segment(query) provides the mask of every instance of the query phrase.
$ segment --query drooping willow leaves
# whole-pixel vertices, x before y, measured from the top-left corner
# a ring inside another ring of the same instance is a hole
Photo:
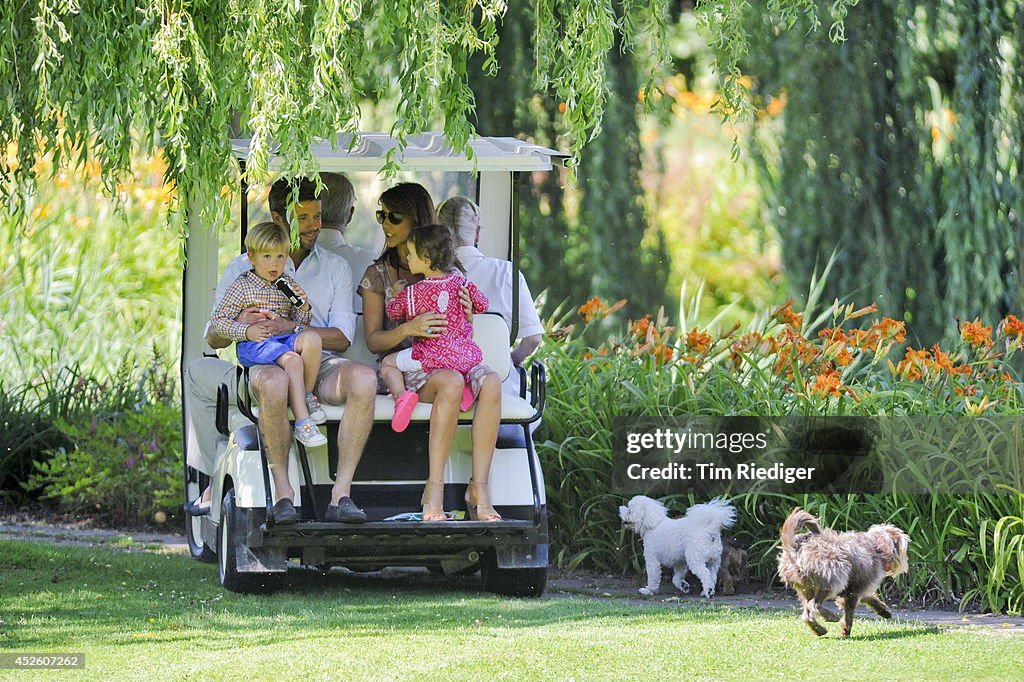
[[[956,320],[996,322],[1009,312],[1019,314],[1024,301],[1021,273],[1024,251],[1024,4],[1002,0],[929,1],[878,0],[860,5],[845,21],[846,40],[839,49],[827,50],[821,35],[804,31],[806,19],[782,36],[774,25],[755,19],[752,30],[757,58],[745,65],[758,84],[757,97],[786,96],[784,122],[776,141],[760,149],[766,198],[783,243],[785,265],[794,291],[806,286],[816,268],[835,249],[838,255],[827,285],[826,297],[854,297],[858,304],[876,302],[885,315],[913,323],[917,336],[907,342],[918,349],[957,334]],[[818,2],[823,13],[830,3]]]
[[[112,192],[119,176],[128,171],[133,152],[164,154],[180,201],[207,206],[234,177],[227,141],[232,131],[253,137],[253,157],[247,172],[263,178],[270,144],[278,144],[287,172],[298,173],[310,169],[309,142],[360,128],[360,102],[385,96],[394,98],[396,121],[392,133],[402,137],[441,125],[452,142],[460,146],[475,132],[467,116],[478,106],[467,84],[469,58],[483,54],[483,71],[494,74],[498,23],[508,9],[503,0],[284,0],[37,0],[3,0],[0,16],[0,137],[2,192],[16,213],[34,185],[33,161],[39,153],[53,154],[56,169],[88,159],[97,160]],[[626,49],[640,49],[662,62],[670,0],[624,2],[618,15],[609,0],[534,0],[536,67],[534,74],[509,74],[513,78],[532,78],[534,89],[552,91],[566,106],[564,122],[575,158],[600,125],[609,92],[605,67],[617,30]],[[744,0],[696,3],[695,10],[714,37],[724,74],[737,74],[736,63],[749,47],[739,16]],[[773,0],[769,9],[784,24],[813,8],[808,0]],[[739,108],[740,95],[734,84],[726,87],[727,112]],[[837,0],[836,19],[857,0]]]

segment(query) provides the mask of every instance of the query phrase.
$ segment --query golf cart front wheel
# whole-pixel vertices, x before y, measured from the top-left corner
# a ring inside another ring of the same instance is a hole
[[[205,563],[213,563],[217,561],[217,556],[214,550],[212,549],[203,541],[201,533],[201,525],[203,517],[194,516],[186,511],[185,516],[186,537],[190,554],[193,559]]]
[[[244,526],[246,510],[237,508],[233,489],[229,489],[224,495],[221,505],[221,521],[217,537],[218,574],[221,585],[226,589],[233,592],[254,594],[272,592],[280,586],[283,576],[279,573],[242,573],[237,570],[236,549],[241,542],[240,531]]]
[[[483,556],[480,568],[484,589],[493,593],[510,596],[535,598],[541,596],[545,590],[547,578],[547,567],[535,568],[498,568],[495,552],[490,551]]]

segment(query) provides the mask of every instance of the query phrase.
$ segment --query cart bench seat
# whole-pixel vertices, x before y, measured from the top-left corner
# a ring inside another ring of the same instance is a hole
[[[509,328],[504,319],[494,312],[474,315],[474,341],[480,346],[483,353],[483,362],[496,372],[503,382],[512,370],[509,343]],[[534,421],[539,417],[537,407],[525,398],[502,392],[501,421],[505,423],[522,423]],[[377,364],[377,357],[366,348],[363,322],[359,314],[357,321],[355,338],[349,350],[342,355],[349,359],[374,368]],[[394,413],[394,399],[389,395],[378,395],[375,400],[374,422],[390,422]],[[421,402],[415,408],[411,417],[412,423],[429,421],[433,404]],[[328,422],[338,422],[344,413],[346,406],[323,403]],[[469,411],[460,413],[459,422],[470,423],[475,410],[475,404]],[[252,412],[258,416],[258,405],[253,404]],[[236,426],[234,415],[232,415],[232,426]],[[249,421],[238,421],[237,427]],[[246,419],[239,414],[238,418]]]

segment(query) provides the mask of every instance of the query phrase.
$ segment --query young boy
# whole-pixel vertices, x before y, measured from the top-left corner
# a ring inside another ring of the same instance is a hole
[[[448,226],[434,224],[416,227],[408,234],[408,262],[411,273],[424,275],[425,279],[405,288],[387,303],[386,312],[391,319],[399,321],[415,317],[425,312],[436,312],[446,315],[447,331],[438,337],[415,337],[412,347],[385,357],[381,365],[382,377],[396,401],[392,426],[395,431],[402,431],[407,427],[412,412],[418,402],[417,391],[433,371],[448,369],[460,372],[466,381],[461,408],[465,412],[472,404],[485,376],[493,371],[482,363],[482,351],[472,339],[473,328],[459,299],[460,288],[467,287],[476,313],[486,312],[488,305],[487,297],[460,272],[455,254],[454,238]]]
[[[327,420],[318,399],[312,392],[321,362],[321,339],[317,333],[300,329],[310,322],[312,313],[307,294],[293,278],[284,274],[290,250],[290,236],[286,228],[273,222],[262,222],[250,230],[245,241],[246,251],[253,268],[237,278],[226,291],[210,321],[218,333],[237,342],[236,351],[240,364],[247,367],[260,364],[277,364],[285,370],[289,379],[289,405],[296,419],[295,438],[305,446],[314,447],[326,444],[327,440],[315,426]],[[241,311],[255,305],[297,323],[296,331],[289,334],[274,336],[256,327],[235,321]],[[297,297],[297,306],[280,287],[282,282]]]

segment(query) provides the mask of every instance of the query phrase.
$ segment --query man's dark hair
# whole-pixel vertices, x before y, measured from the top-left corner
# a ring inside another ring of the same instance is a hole
[[[464,269],[456,257],[456,245],[454,235],[448,226],[440,224],[429,224],[415,227],[410,231],[408,240],[414,247],[418,256],[429,263],[433,269],[445,272],[450,272],[456,269],[464,272]]]
[[[289,199],[294,186],[298,184],[298,194],[297,203],[317,200],[316,183],[309,179],[303,178],[279,178],[272,186],[268,198],[268,203],[271,213],[277,213],[284,217],[288,216],[287,210],[289,205]]]

